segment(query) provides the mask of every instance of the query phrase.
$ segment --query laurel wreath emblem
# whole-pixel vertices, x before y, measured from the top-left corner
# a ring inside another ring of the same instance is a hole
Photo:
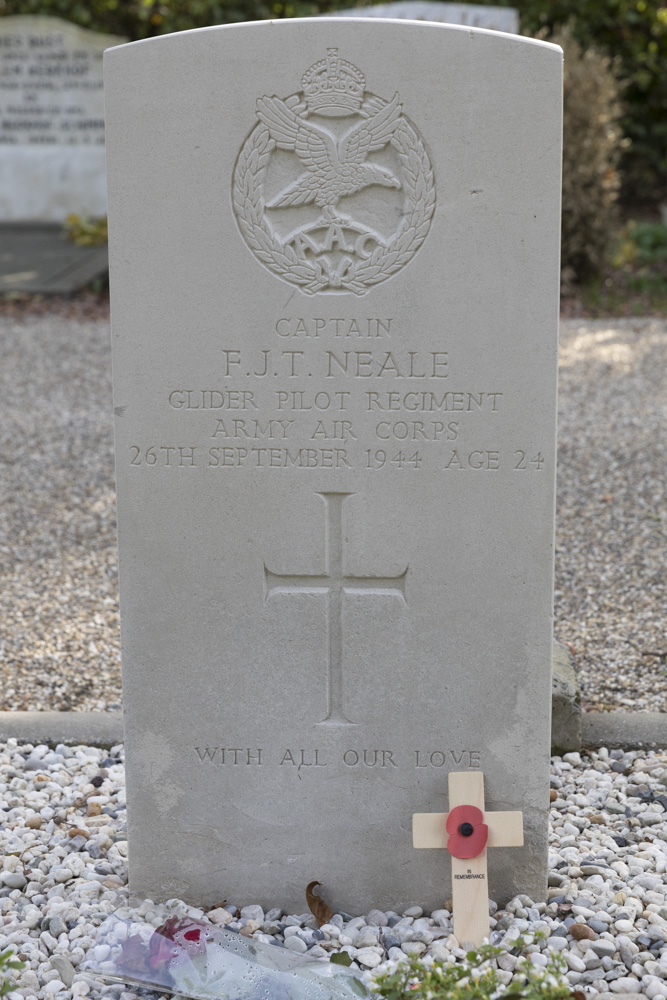
[[[240,231],[247,245],[259,261],[285,281],[298,287],[307,294],[332,291],[347,291],[362,295],[403,268],[417,252],[427,236],[435,208],[435,184],[433,170],[423,142],[408,119],[403,114],[390,140],[400,164],[404,203],[402,220],[397,230],[386,244],[379,245],[367,258],[351,261],[345,273],[333,279],[318,266],[316,261],[299,256],[289,244],[281,242],[273,232],[266,218],[263,192],[265,177],[271,155],[276,146],[267,126],[260,122],[254,127],[240,151],[234,171],[232,197],[235,214]],[[358,113],[367,116],[389,103],[369,93]],[[296,114],[307,117],[306,105],[296,93],[285,101]]]

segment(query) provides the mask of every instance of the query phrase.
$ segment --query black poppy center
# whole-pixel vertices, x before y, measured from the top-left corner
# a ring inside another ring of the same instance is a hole
[[[462,836],[467,837],[471,836],[474,832],[474,828],[472,824],[468,822],[463,822],[459,827],[458,831]]]

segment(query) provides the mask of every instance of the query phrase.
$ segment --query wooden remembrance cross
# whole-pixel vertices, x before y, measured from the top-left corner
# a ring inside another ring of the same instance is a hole
[[[484,812],[484,788],[482,772],[454,772],[449,774],[449,813],[413,814],[413,848],[447,848],[452,856],[452,887],[454,934],[460,944],[467,941],[478,947],[489,934],[487,856],[487,847],[523,847],[523,815],[521,811],[501,812]]]

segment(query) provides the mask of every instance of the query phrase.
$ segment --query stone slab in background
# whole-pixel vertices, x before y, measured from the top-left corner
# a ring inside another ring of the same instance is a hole
[[[438,906],[447,890],[447,867],[437,852],[412,850],[410,816],[445,808],[448,770],[484,770],[488,809],[523,809],[527,845],[491,859],[491,878],[498,898],[545,893],[551,675],[556,363],[559,282],[561,50],[551,45],[497,33],[421,22],[305,19],[229,26],[168,36],[113,49],[105,55],[121,600],[131,889],[157,900],[177,896],[202,903],[240,897],[299,908],[305,884],[317,876],[334,908]]]
[[[552,730],[551,737],[552,753],[560,753],[580,750],[582,741],[582,721],[581,694],[573,659],[568,649],[559,642],[554,642],[553,649],[552,710]]]
[[[125,39],[89,31],[61,19],[44,16],[7,16],[0,19],[0,221],[63,221],[68,214],[99,216],[106,212],[102,52]]]
[[[108,268],[107,246],[95,247],[78,246],[70,240],[63,238],[61,226],[52,224],[22,224],[0,223],[0,293],[17,292],[56,294],[69,294],[87,285],[97,277],[105,274]]]
[[[418,20],[467,26],[515,34],[519,34],[519,14],[518,9],[508,7],[504,8],[487,5],[439,2],[441,0],[396,0],[392,2],[368,6],[361,6],[324,14],[323,17],[369,17]]]

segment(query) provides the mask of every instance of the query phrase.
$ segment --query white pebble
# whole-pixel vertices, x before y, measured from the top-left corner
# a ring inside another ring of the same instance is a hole
[[[610,983],[610,988],[612,992],[619,993],[641,993],[642,985],[635,977],[620,977]]]
[[[58,979],[53,979],[46,983],[44,987],[44,993],[52,995],[57,993],[68,988],[66,986],[62,981]]]
[[[296,935],[294,935],[285,939],[285,948],[298,953],[305,953],[308,949],[306,943]]]
[[[564,957],[569,969],[575,972],[583,973],[587,969],[582,959],[573,953],[568,951],[564,952]]]
[[[72,870],[68,867],[59,867],[54,869],[52,873],[55,883],[63,883],[69,881],[73,876]]]
[[[400,948],[408,955],[413,956],[419,956],[425,951],[427,946],[424,942],[416,941],[404,941]]]
[[[365,947],[356,951],[355,958],[360,964],[367,968],[375,968],[382,962],[382,958],[378,950],[370,947]]]

